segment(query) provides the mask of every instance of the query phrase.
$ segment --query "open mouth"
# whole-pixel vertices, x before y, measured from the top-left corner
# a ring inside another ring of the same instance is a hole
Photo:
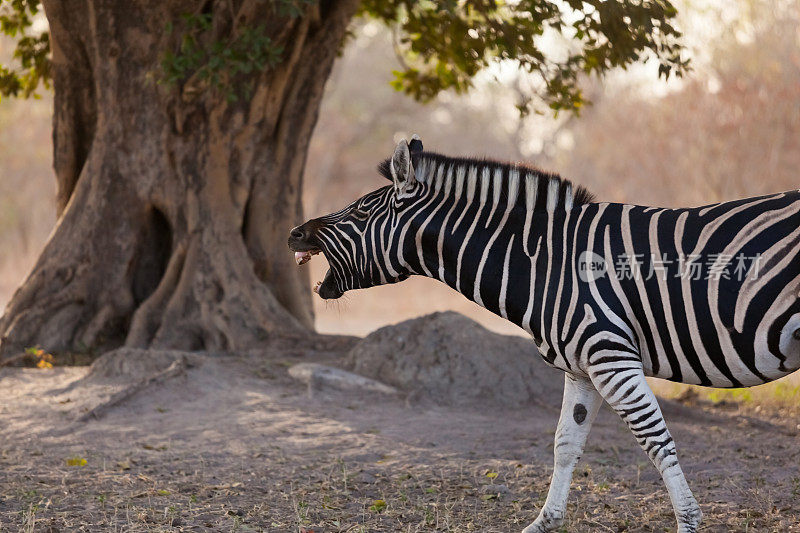
[[[343,293],[337,288],[332,271],[329,267],[322,281],[317,281],[313,287],[314,292],[324,299],[335,299],[341,297]],[[312,257],[323,252],[319,248],[311,247],[298,243],[290,243],[290,247],[294,252],[294,257],[295,261],[298,266],[303,265],[311,261]],[[307,248],[302,250],[297,251],[297,248]]]
[[[320,253],[320,249],[314,249],[312,250],[295,252],[295,261],[298,266],[306,263],[310,261],[313,255],[316,255]]]
[[[324,299],[337,299],[342,296],[343,293],[337,288],[332,271],[329,267],[322,281],[317,281],[313,288],[314,292]]]

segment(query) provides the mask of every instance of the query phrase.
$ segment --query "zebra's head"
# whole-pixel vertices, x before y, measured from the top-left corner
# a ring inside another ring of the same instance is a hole
[[[404,261],[398,234],[401,215],[410,209],[423,192],[424,185],[415,178],[414,161],[423,149],[421,140],[414,134],[410,143],[401,140],[391,157],[379,166],[381,173],[392,181],[391,185],[384,186],[361,197],[340,211],[310,220],[292,229],[288,241],[289,248],[294,251],[297,264],[302,265],[319,253],[325,255],[330,267],[322,281],[317,283],[314,289],[323,299],[336,299],[349,290],[399,282],[409,277],[412,273]]]

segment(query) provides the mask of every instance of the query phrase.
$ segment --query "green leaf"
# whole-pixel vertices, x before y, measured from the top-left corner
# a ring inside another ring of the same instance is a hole
[[[386,507],[387,505],[384,499],[377,499],[379,500],[374,500],[372,504],[369,508],[369,510],[373,512],[378,513],[382,512]]]
[[[87,465],[88,461],[84,458],[82,458],[78,456],[75,456],[70,458],[66,459],[66,465],[76,467],[74,466],[82,467]]]
[[[678,10],[667,0],[569,0],[564,3],[553,0],[520,0],[516,2],[440,2],[400,0],[363,0],[358,15],[379,19],[399,33],[396,40],[404,65],[403,70],[395,71],[391,86],[422,101],[429,100],[445,89],[460,92],[470,89],[473,77],[494,63],[505,60],[517,60],[520,68],[541,81],[542,91],[534,96],[554,113],[565,109],[577,114],[585,103],[580,90],[580,80],[586,74],[602,75],[611,70],[654,58],[660,63],[659,76],[682,76],[689,68],[688,60],[684,59],[680,32],[672,26]],[[557,32],[570,41],[573,52],[566,60],[538,48],[545,27]],[[520,112],[529,112],[534,98],[526,97]]]
[[[10,37],[16,39],[16,46],[12,55],[12,62],[17,64],[0,65],[0,98],[10,96],[28,98],[37,96],[36,91],[40,84],[46,88],[50,87],[51,72],[49,35],[46,31],[34,36],[28,34],[40,9],[39,0],[13,0],[0,3],[1,12],[0,17],[0,31]]]
[[[208,14],[184,14],[180,18],[183,23],[177,51],[167,50],[162,55],[158,82],[167,85],[178,86],[192,79],[206,82],[213,92],[224,97],[227,102],[235,103],[243,96],[248,97],[252,94],[253,76],[272,67],[282,60],[283,47],[274,44],[266,32],[265,25],[239,27],[235,35],[213,41],[209,39],[213,26],[213,16]]]

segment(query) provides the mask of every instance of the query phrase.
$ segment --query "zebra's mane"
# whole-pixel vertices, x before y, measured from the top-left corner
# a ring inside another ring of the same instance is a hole
[[[474,180],[478,184],[487,179],[495,180],[499,172],[503,195],[515,194],[518,201],[526,201],[529,209],[567,209],[594,201],[594,195],[582,186],[574,186],[569,180],[561,178],[558,174],[550,173],[524,163],[504,162],[486,158],[462,157],[452,157],[432,152],[412,153],[412,158],[416,179],[440,188],[451,171],[455,191],[469,187],[468,180]],[[392,181],[390,157],[378,165],[378,172],[388,180]]]

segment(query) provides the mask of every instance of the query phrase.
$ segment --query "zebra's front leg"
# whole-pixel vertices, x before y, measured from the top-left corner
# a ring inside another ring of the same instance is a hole
[[[603,400],[595,389],[591,382],[566,374],[561,413],[555,436],[554,455],[554,469],[546,501],[536,520],[524,529],[523,533],[542,533],[551,531],[562,524],[566,510],[567,498],[574,468],[579,460],[593,421]]]
[[[598,392],[624,421],[660,473],[668,491],[678,524],[678,533],[695,533],[703,516],[697,502],[691,492],[678,461],[675,444],[667,428],[656,398],[646,381],[641,364],[635,354],[599,352],[593,356],[604,362],[589,368],[589,375]]]

